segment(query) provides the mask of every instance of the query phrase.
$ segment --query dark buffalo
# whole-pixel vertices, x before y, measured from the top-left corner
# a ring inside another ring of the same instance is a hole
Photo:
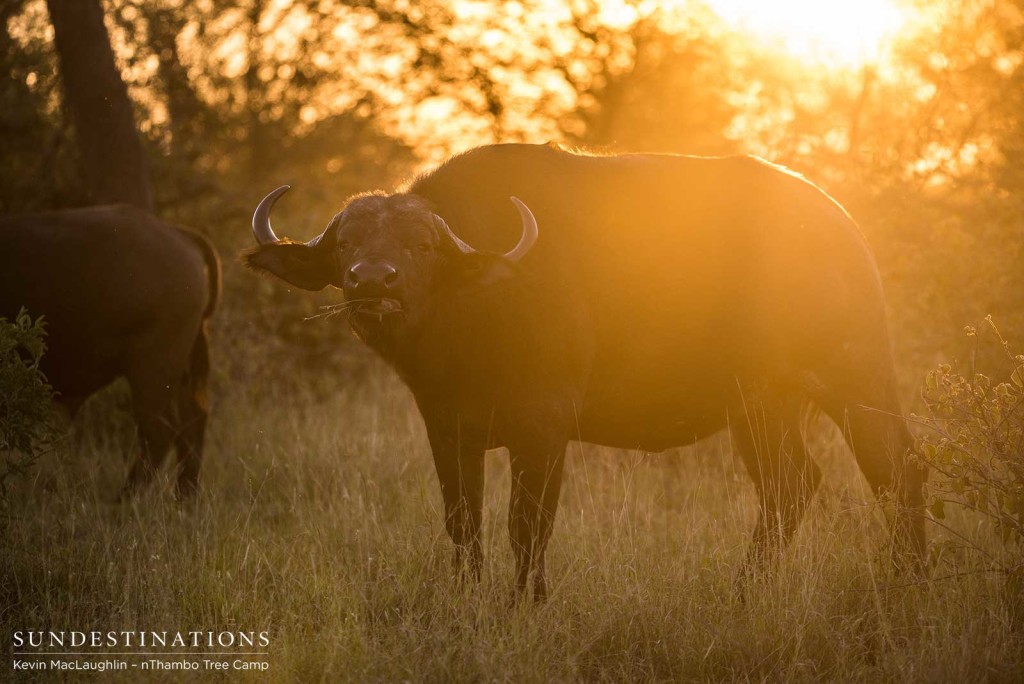
[[[509,449],[513,482],[508,524],[517,561],[516,588],[545,596],[544,553],[555,515],[568,440],[655,451],[691,443],[728,427],[760,494],[761,511],[746,567],[761,565],[792,535],[819,481],[819,470],[807,454],[800,429],[802,409],[811,401],[841,426],[873,490],[896,494],[895,537],[910,559],[919,558],[925,539],[919,514],[923,474],[906,461],[911,438],[900,411],[879,277],[871,251],[851,217],[823,191],[794,173],[751,157],[703,158],[661,155],[585,156],[548,146],[500,145],[476,149],[452,159],[395,194],[373,193],[353,197],[320,236],[304,244],[276,238],[269,223],[269,209],[286,188],[271,193],[257,209],[252,225],[260,245],[246,255],[247,264],[301,288],[317,290],[329,285],[343,289],[354,331],[394,367],[411,389],[424,418],[445,503],[447,529],[456,544],[458,561],[479,572],[484,449],[501,446]]]
[[[43,358],[42,369],[72,416],[88,397],[121,375],[128,379],[142,448],[124,486],[124,495],[149,481],[172,443],[176,446],[180,469],[177,484],[179,494],[189,494],[196,488],[207,416],[206,390],[209,362],[205,323],[220,296],[220,262],[211,244],[198,233],[163,223],[142,210],[127,206],[109,206],[0,219],[0,251],[4,262],[0,274],[0,315],[11,318],[24,306],[30,314],[45,316],[48,348]]]

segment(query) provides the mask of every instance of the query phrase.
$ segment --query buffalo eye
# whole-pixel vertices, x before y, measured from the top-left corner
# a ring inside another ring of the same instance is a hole
[[[430,254],[433,248],[431,244],[427,243],[423,243],[416,246],[416,250],[418,254],[425,255]]]
[[[337,243],[337,249],[341,251],[345,251],[349,249],[352,244],[347,241],[342,240]]]

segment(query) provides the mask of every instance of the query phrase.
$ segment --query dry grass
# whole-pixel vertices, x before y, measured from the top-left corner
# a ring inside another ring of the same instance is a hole
[[[124,507],[104,501],[118,487],[124,466],[105,431],[89,433],[76,456],[45,466],[15,494],[2,556],[4,644],[14,629],[265,629],[271,632],[269,679],[276,681],[873,681],[1023,681],[1024,649],[1001,600],[1001,584],[983,573],[910,586],[884,569],[885,534],[881,516],[836,434],[826,431],[813,441],[827,480],[778,573],[762,580],[744,603],[732,587],[755,516],[754,490],[725,439],[654,457],[573,445],[548,565],[553,588],[551,601],[540,607],[511,604],[511,557],[504,526],[509,483],[503,451],[489,454],[485,525],[487,559],[481,587],[463,589],[450,579],[449,545],[442,526],[440,497],[422,426],[407,391],[383,371],[323,402],[272,393],[221,392],[211,430],[201,496],[190,507],[174,504],[165,485]],[[149,679],[180,681],[181,673],[157,673]],[[103,675],[115,680],[138,677],[132,671]]]

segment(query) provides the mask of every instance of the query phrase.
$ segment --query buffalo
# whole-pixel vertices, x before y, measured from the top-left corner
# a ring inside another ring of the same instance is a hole
[[[807,452],[801,430],[807,406],[819,408],[841,427],[866,479],[878,495],[888,494],[897,557],[919,566],[925,540],[921,510],[924,473],[907,457],[913,440],[901,414],[879,274],[871,251],[854,221],[835,200],[796,173],[747,155],[712,158],[649,154],[594,156],[547,145],[508,144],[480,147],[453,158],[394,193],[374,192],[353,196],[320,235],[305,243],[277,238],[269,220],[270,209],[287,187],[270,192],[254,212],[253,229],[258,245],[243,256],[248,265],[306,290],[341,287],[353,331],[394,368],[411,390],[424,420],[445,504],[446,528],[454,542],[459,572],[480,575],[483,452],[502,445],[509,450],[512,480],[508,525],[516,562],[516,592],[546,597],[544,555],[556,513],[566,445],[571,440],[652,452],[685,445],[727,428],[758,490],[760,512],[742,575],[769,564],[794,532],[819,482],[819,470]]]
[[[88,397],[122,375],[129,383],[141,447],[121,492],[124,497],[149,481],[173,442],[179,462],[177,493],[184,496],[196,490],[208,412],[206,386],[210,368],[206,324],[217,303],[220,290],[220,261],[212,245],[201,234],[161,222],[141,209],[119,205],[60,211],[0,219],[0,249],[5,263],[0,273],[0,316],[13,317],[23,306],[31,315],[43,315],[48,337],[41,368],[72,418]]]

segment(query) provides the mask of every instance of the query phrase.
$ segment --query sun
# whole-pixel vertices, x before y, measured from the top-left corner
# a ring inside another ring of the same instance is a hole
[[[854,66],[876,61],[882,55],[889,40],[903,29],[908,22],[907,11],[894,0],[855,0],[851,2],[831,2],[824,0],[705,0],[708,6],[729,25],[769,42],[778,44],[788,52],[802,58],[848,66]]]

